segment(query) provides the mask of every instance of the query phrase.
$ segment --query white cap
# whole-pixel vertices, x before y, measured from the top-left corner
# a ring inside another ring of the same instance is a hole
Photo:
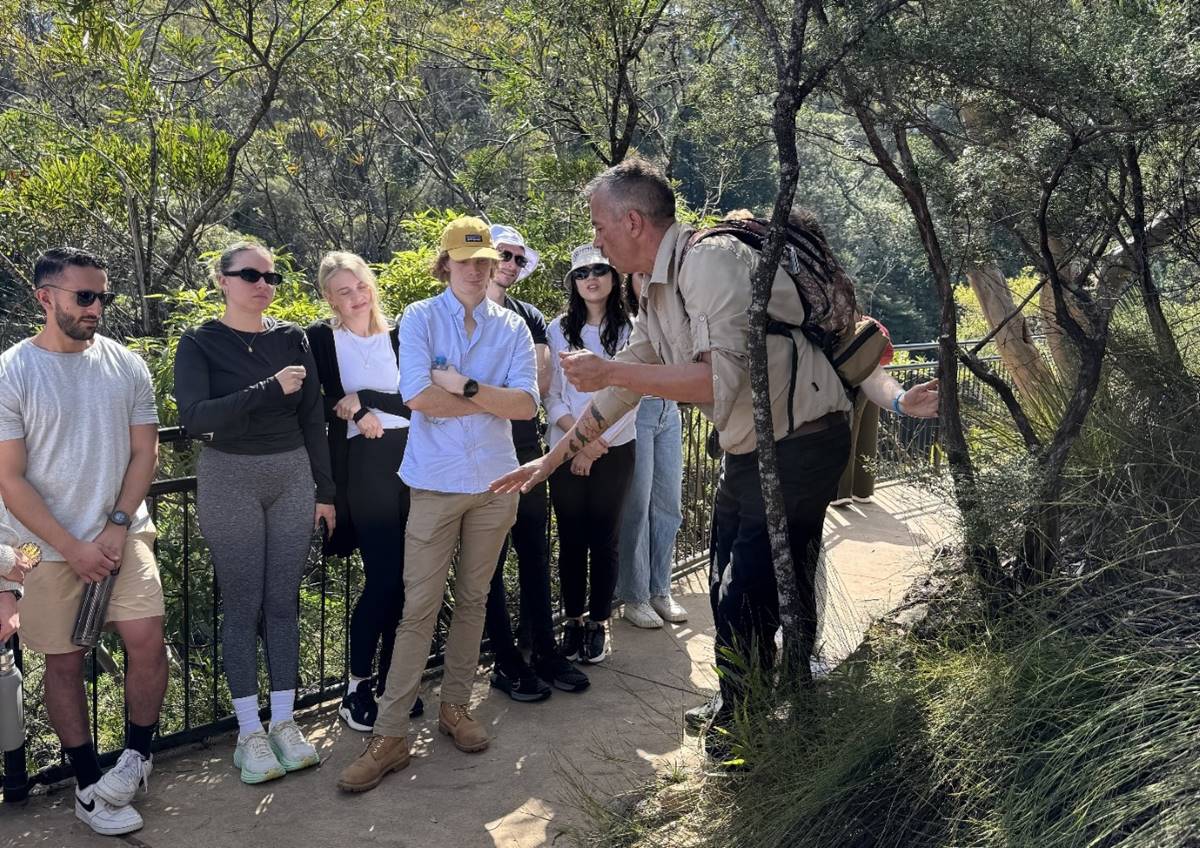
[[[518,274],[517,281],[523,280],[532,274],[538,265],[540,257],[539,253],[528,246],[520,232],[512,227],[496,224],[492,224],[490,230],[493,245],[498,251],[501,245],[523,248],[527,263]]]

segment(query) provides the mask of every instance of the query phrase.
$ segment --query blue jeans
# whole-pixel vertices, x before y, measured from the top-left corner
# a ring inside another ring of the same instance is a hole
[[[637,451],[632,483],[623,509],[619,550],[619,569],[616,598],[627,603],[647,602],[651,596],[662,596],[670,593],[675,537],[682,523],[681,494],[683,463],[681,421],[677,403],[657,398],[643,398],[636,417]]]

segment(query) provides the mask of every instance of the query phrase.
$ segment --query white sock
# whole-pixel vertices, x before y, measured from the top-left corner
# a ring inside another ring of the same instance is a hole
[[[270,696],[271,727],[275,727],[284,722],[292,720],[295,696],[295,690],[271,691]]]
[[[356,692],[359,683],[367,678],[359,678],[351,675],[348,682],[347,694],[352,694]]]
[[[239,738],[244,738],[252,733],[262,731],[263,727],[259,717],[259,707],[257,695],[232,699],[233,706],[239,725]]]

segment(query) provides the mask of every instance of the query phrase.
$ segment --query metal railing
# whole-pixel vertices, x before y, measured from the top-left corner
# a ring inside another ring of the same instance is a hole
[[[155,547],[167,606],[164,624],[170,666],[169,683],[156,744],[159,749],[188,744],[237,727],[227,686],[221,671],[220,594],[195,516],[196,479],[193,474],[195,447],[176,427],[161,430],[163,478],[152,484],[148,499],[159,534]],[[327,701],[342,694],[348,674],[350,608],[361,590],[362,572],[359,558],[328,558],[312,554],[300,586],[301,684],[297,696],[298,709]],[[675,543],[675,574],[690,572],[707,562],[711,529],[711,510],[721,463],[705,449],[712,426],[694,407],[682,406],[683,456],[683,522]],[[87,689],[91,711],[91,732],[104,765],[114,761],[123,742],[125,712],[123,700],[124,655],[120,643],[112,634],[105,634],[87,662]],[[53,783],[71,775],[43,708],[41,657],[26,658],[27,759],[32,782]],[[938,461],[936,421],[915,421],[884,412],[881,417],[880,455],[885,467]],[[901,383],[911,384],[933,376],[937,362],[918,362],[888,367]],[[439,666],[450,601],[446,602],[427,666]],[[983,389],[973,376],[963,372],[963,394],[982,397]],[[935,344],[907,347],[919,353],[935,349]],[[551,532],[551,557],[555,556],[556,534]],[[515,567],[515,554],[510,554],[508,569]],[[516,592],[509,595],[515,607]]]

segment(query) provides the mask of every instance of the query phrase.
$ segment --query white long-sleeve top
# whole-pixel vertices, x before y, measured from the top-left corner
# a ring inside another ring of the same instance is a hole
[[[567,342],[561,325],[562,315],[551,322],[547,331],[551,363],[551,377],[549,390],[544,400],[549,425],[548,440],[551,449],[566,433],[557,426],[557,420],[568,414],[578,419],[590,401],[593,394],[576,390],[565,376],[561,367],[558,353],[574,349]],[[637,405],[604,432],[603,437],[611,447],[624,444],[636,438],[636,423]],[[591,352],[606,359],[613,359],[604,349],[600,336],[600,327],[585,324],[580,333],[585,348]],[[618,350],[628,342],[630,331],[628,325],[620,332]]]

